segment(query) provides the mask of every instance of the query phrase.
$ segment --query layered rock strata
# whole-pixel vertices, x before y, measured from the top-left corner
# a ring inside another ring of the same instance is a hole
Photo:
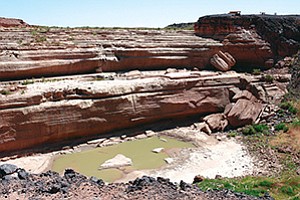
[[[6,18],[0,17],[0,27],[25,27],[30,26],[27,23],[20,19],[8,18]]]
[[[300,16],[255,15],[244,15],[238,16],[227,14],[229,15],[214,15],[202,17],[195,23],[195,32],[198,36],[213,38],[223,42],[225,50],[235,57],[239,65],[258,65],[271,67],[277,59],[281,59],[286,56],[290,56],[296,53],[300,47]],[[254,62],[250,60],[258,60]]]
[[[232,113],[236,105],[244,97],[237,97],[241,91],[247,90],[251,97],[248,101],[255,99],[256,104],[255,113],[248,113],[247,123],[253,122],[262,109],[263,98],[269,97],[265,87],[260,93],[256,93],[262,85],[261,78],[242,75],[232,71],[220,74],[216,72],[201,71],[179,71],[175,72],[158,71],[154,72],[131,72],[120,75],[111,75],[107,78],[97,74],[86,76],[79,76],[69,77],[67,81],[65,77],[53,79],[38,79],[31,82],[26,81],[2,82],[2,88],[0,102],[0,149],[1,153],[36,147],[42,144],[49,144],[76,138],[96,135],[100,136],[118,130],[165,119],[225,112],[223,127],[215,130],[223,130],[227,125],[226,118],[230,116],[232,120],[228,122],[239,120],[240,114],[243,110],[239,106],[238,113],[226,115],[225,108],[232,104],[233,106],[229,113]],[[239,126],[244,125],[232,123],[231,126]]]
[[[206,39],[195,36],[193,31],[137,30],[113,29],[78,29],[35,27],[28,27],[23,29],[17,28],[0,28],[0,79],[15,79],[69,74],[86,73],[100,71],[126,71],[134,69],[145,70],[162,69],[166,69],[170,67],[204,68],[210,65],[209,59],[224,46],[219,42],[212,39]]]
[[[240,83],[239,74],[225,74],[220,76],[216,73],[186,72],[188,73],[171,73],[164,75],[145,77],[140,76],[135,78],[130,76],[116,80],[94,80],[90,81],[78,80],[71,80],[48,82],[44,82],[27,85],[26,89],[20,89],[12,94],[1,97],[1,102],[0,121],[1,127],[0,140],[1,144],[0,149],[1,152],[33,147],[39,144],[56,142],[72,138],[81,137],[90,135],[101,134],[120,129],[132,127],[141,124],[169,118],[217,112],[221,112],[230,101],[229,92],[228,88],[234,87]]]

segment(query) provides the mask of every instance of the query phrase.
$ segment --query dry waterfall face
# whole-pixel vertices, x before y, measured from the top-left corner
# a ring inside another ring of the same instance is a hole
[[[63,140],[106,133],[164,119],[216,113],[224,114],[224,122],[221,128],[208,123],[210,129],[222,130],[228,126],[236,127],[255,122],[264,108],[264,104],[271,100],[277,101],[285,92],[285,87],[289,79],[289,75],[273,75],[278,80],[274,84],[264,83],[263,77],[240,74],[233,72],[224,73],[206,72],[214,66],[225,71],[243,66],[247,67],[256,66],[270,66],[270,59],[277,60],[272,44],[265,40],[248,23],[246,18],[240,29],[228,29],[226,33],[222,30],[214,30],[213,34],[209,25],[214,26],[214,23],[206,23],[205,19],[198,21],[195,31],[198,35],[202,32],[206,36],[211,33],[213,38],[218,34],[226,38],[221,41],[209,38],[196,37],[193,31],[140,30],[78,29],[36,27],[27,25],[23,28],[12,26],[0,27],[0,62],[1,96],[0,103],[1,111],[0,148],[2,152],[8,152],[31,148],[37,145],[56,143]],[[59,76],[73,74],[74,76],[54,78],[44,78],[34,81],[27,79],[33,77],[46,77]],[[102,74],[84,75],[101,71],[106,72],[118,72],[107,76]],[[170,69],[170,67],[177,67],[204,71],[189,71]],[[251,94],[238,98],[234,96],[246,91]],[[117,73],[134,69],[139,69],[122,75]],[[167,70],[154,73],[146,70]]]
[[[220,15],[200,18],[195,25],[195,31],[178,30],[173,31],[167,30],[86,29],[52,28],[31,26],[20,20],[0,18],[0,157],[10,154],[18,154],[24,151],[41,151],[46,147],[69,145],[73,140],[93,138],[112,137],[116,131],[162,122],[167,119],[183,119],[193,116],[199,119],[183,137],[193,137],[200,140],[212,133],[239,127],[264,120],[274,111],[272,104],[280,101],[284,95],[291,76],[286,70],[280,70],[289,64],[291,58],[283,58],[292,55],[299,46],[299,16],[268,17],[246,16],[237,17]],[[7,181],[12,177],[27,181],[25,186],[19,181],[12,178],[11,184],[0,184],[3,194],[13,197],[26,197],[26,191],[30,190],[32,196],[47,198],[67,198],[100,196],[104,198],[121,197],[146,199],[155,197],[164,199],[168,198],[209,199],[224,197],[231,199],[256,199],[245,195],[228,192],[203,192],[183,182],[178,186],[163,178],[144,177],[129,183],[103,185],[103,181],[93,178],[89,179],[68,169],[63,177],[50,171],[36,176],[14,166],[0,166],[1,178]],[[234,162],[238,160],[228,152],[224,153],[230,147],[244,158],[241,171],[245,172],[244,166],[250,162],[242,146],[229,145],[219,140],[219,151],[213,153],[213,145],[207,147],[206,154],[219,160],[222,166],[222,161]],[[244,73],[257,67],[265,69],[275,66],[270,80],[262,74],[254,74]],[[179,166],[177,172],[185,168],[190,170],[187,179],[193,179],[193,170],[199,166],[192,162],[186,162]],[[174,173],[175,167],[152,172],[150,176],[161,176]],[[206,161],[196,150],[189,153],[190,159]],[[216,163],[209,161],[205,169],[211,178],[217,173],[210,167]],[[273,27],[271,22],[289,25],[283,33],[277,31],[282,26]],[[218,170],[223,170],[225,176],[235,176],[228,166]],[[124,165],[129,165],[131,161],[123,157]],[[181,132],[178,128],[170,132]],[[273,199],[267,195],[264,199]],[[226,24],[220,28],[219,23]],[[180,162],[175,159],[173,164]]]

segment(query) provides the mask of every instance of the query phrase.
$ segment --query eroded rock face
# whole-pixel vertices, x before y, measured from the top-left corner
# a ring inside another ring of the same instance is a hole
[[[197,67],[202,69],[210,65],[209,59],[222,48],[223,44],[218,41],[211,39],[202,38],[195,36],[193,31],[124,30],[126,29],[115,30],[95,29],[64,29],[37,27],[29,27],[25,29],[13,28],[0,28],[0,80],[7,79],[13,79],[72,74],[96,72],[97,71],[117,71],[142,70],[165,69],[172,67],[181,67],[192,68]]]
[[[271,18],[254,16],[230,17],[221,15],[200,18],[195,26],[195,31],[182,30],[177,31],[163,30],[132,30],[118,29],[114,30],[96,29],[70,29],[30,26],[25,29],[20,29],[18,25],[8,26],[0,26],[0,80],[4,80],[59,75],[86,73],[101,71],[117,71],[167,69],[173,67],[180,67],[204,69],[211,66],[210,60],[216,53],[219,69],[226,71],[237,62],[237,66],[248,67],[255,67],[262,66],[271,67],[277,62],[277,58],[292,54],[299,49],[299,25],[297,17],[291,17]],[[198,35],[209,38],[196,37],[194,32]],[[24,23],[16,21],[16,25]],[[220,51],[228,53],[217,53]],[[224,60],[227,64],[220,60]]]
[[[36,83],[27,85],[27,89],[18,91],[12,94],[4,96],[0,99],[0,103],[1,107],[0,116],[1,127],[0,131],[0,151],[2,152],[29,148],[40,144],[56,142],[78,137],[100,134],[104,134],[112,131],[136,126],[140,124],[161,120],[168,118],[172,118],[210,113],[221,112],[230,101],[228,88],[235,87],[239,84],[240,80],[238,73],[231,73],[220,75],[213,72],[190,72],[192,71],[163,74],[151,75],[144,74],[143,78],[124,78],[116,80],[89,81],[85,80],[72,80]]]
[[[0,17],[0,27],[23,27],[30,26],[27,23],[20,19],[8,18],[6,18]]]
[[[213,15],[199,18],[195,25],[195,31],[198,36],[214,38],[220,40],[224,45],[224,49],[233,55],[239,65],[252,65],[254,64],[264,66],[269,66],[274,64],[274,60],[272,64],[270,59],[283,58],[288,55],[292,55],[296,53],[300,46],[300,30],[299,26],[300,16],[283,16],[261,15],[243,15],[239,16],[227,15]]]
[[[70,141],[76,138],[84,138],[98,135],[111,134],[115,131],[164,120],[165,119],[194,116],[200,116],[217,113],[224,113],[210,116],[196,129],[209,133],[222,130],[227,126],[227,121],[234,127],[252,123],[256,120],[261,109],[263,100],[259,98],[269,99],[270,90],[262,83],[260,78],[237,73],[232,71],[224,72],[174,70],[167,71],[138,72],[137,71],[105,77],[101,74],[91,74],[87,76],[75,76],[50,78],[35,80],[31,83],[23,80],[24,85],[17,82],[8,84],[5,82],[1,85],[3,89],[0,96],[0,149],[2,153],[32,148],[37,148],[40,144],[50,146],[55,143]],[[272,84],[272,88],[277,88],[276,84]]]

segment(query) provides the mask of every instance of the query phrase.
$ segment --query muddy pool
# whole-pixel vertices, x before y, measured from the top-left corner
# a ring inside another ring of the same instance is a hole
[[[111,146],[103,147],[96,148],[75,153],[63,155],[58,156],[54,161],[52,166],[52,170],[61,173],[67,168],[71,168],[87,176],[94,176],[102,179],[107,182],[112,182],[117,180],[121,178],[126,174],[136,170],[154,169],[159,168],[165,165],[166,163],[164,159],[170,156],[165,152],[172,149],[191,148],[195,146],[191,143],[184,142],[168,137],[162,137],[154,136],[156,137],[147,138],[138,140],[130,141]],[[100,165],[106,161],[116,156],[118,154],[122,154],[127,157],[131,159],[133,163],[132,166],[122,167],[118,168],[104,169],[100,169]],[[157,153],[151,151],[156,148],[164,148],[164,151]]]

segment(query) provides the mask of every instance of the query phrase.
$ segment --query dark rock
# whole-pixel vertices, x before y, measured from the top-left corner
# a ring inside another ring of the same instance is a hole
[[[201,182],[205,180],[206,179],[202,176],[198,175],[194,177],[193,184]]]
[[[16,172],[18,168],[17,166],[10,164],[2,164],[4,165],[0,165],[0,177],[2,178],[4,176],[12,174]]]
[[[61,189],[61,185],[57,184],[53,184],[51,188],[50,186],[50,190],[48,191],[50,194],[54,194],[60,191]]]
[[[216,174],[215,179],[222,179],[222,176],[221,175],[217,175]]]
[[[92,176],[91,178],[90,176],[90,181],[99,185],[99,186],[103,186],[105,184],[103,180],[102,179],[98,179],[97,177]]]
[[[88,179],[84,176],[76,172],[72,169],[66,169],[64,173],[64,177],[67,181],[67,182],[71,184],[75,184],[80,185],[81,182],[82,184],[82,182],[87,180]]]
[[[23,169],[20,169],[17,171],[19,179],[23,179],[21,180],[26,179],[27,179],[27,178],[29,175],[30,174]]]
[[[6,175],[2,177],[2,181],[3,180],[9,181],[14,179],[16,178],[10,175]]]
[[[185,191],[193,187],[189,184],[181,180],[179,185],[180,189]]]

